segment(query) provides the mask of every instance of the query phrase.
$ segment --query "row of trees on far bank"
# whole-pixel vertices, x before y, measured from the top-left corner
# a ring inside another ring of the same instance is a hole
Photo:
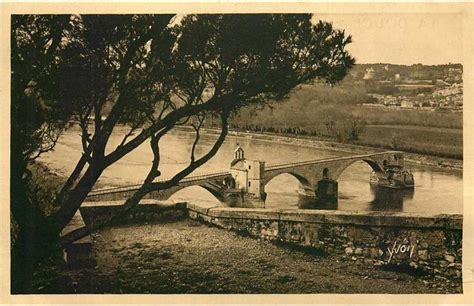
[[[346,142],[358,140],[364,129],[366,121],[360,114],[354,114],[360,104],[371,102],[372,97],[368,96],[365,86],[357,86],[344,81],[334,86],[327,86],[317,82],[297,87],[282,101],[276,101],[267,107],[247,107],[231,118],[231,127],[239,129],[260,132],[280,133],[294,135],[308,135],[329,138],[341,142]]]
[[[315,129],[308,129],[301,127],[284,125],[286,126],[267,126],[255,124],[241,124],[234,122],[229,123],[230,129],[237,130],[261,133],[266,133],[283,134],[295,136],[313,136],[327,138],[341,142],[357,141],[364,130],[365,126],[365,122],[357,117],[348,116],[344,118],[336,120],[330,117],[324,124],[327,130],[323,131]],[[220,127],[219,124],[210,123],[208,126],[213,127]]]

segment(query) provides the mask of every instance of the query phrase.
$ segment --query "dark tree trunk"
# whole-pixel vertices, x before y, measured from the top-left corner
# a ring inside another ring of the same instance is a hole
[[[32,293],[34,288],[32,287],[33,275],[39,264],[48,260],[54,257],[60,256],[61,250],[58,246],[59,237],[52,235],[47,230],[45,226],[40,226],[31,224],[33,225],[24,228],[20,227],[18,235],[11,252],[11,293],[13,294]]]
[[[62,229],[67,225],[77,211],[80,206],[86,198],[89,193],[102,173],[103,169],[92,166],[86,170],[84,176],[80,180],[74,189],[68,193],[60,204],[61,209],[56,213],[49,217],[54,227],[56,232],[59,234]]]
[[[12,243],[11,254],[11,283],[12,293],[27,293],[31,291],[31,286],[32,274],[37,264],[46,259],[58,251],[57,247],[59,237],[51,228],[39,207],[34,203],[29,195],[30,191],[28,185],[27,178],[23,177],[24,171],[19,166],[25,163],[18,163],[11,169],[11,211],[18,226],[18,235]]]

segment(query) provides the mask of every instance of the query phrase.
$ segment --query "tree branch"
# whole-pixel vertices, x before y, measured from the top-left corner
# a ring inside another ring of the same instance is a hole
[[[155,134],[151,137],[150,144],[153,154],[154,158],[152,162],[152,165],[148,174],[144,181],[145,184],[148,184],[152,182],[157,177],[161,175],[161,172],[159,171],[160,157],[159,140],[169,131],[173,128],[172,124],[159,132]]]
[[[163,128],[168,125],[174,125],[181,119],[206,110],[211,110],[217,107],[218,103],[214,98],[204,104],[192,105],[183,107],[176,110],[167,114],[164,118],[155,124],[143,130],[143,131],[121,147],[107,155],[104,162],[106,167],[112,164],[120,159],[128,153],[137,147],[152,135]]]
[[[193,162],[170,179],[164,182],[146,182],[128,199],[125,202],[115,214],[97,222],[75,230],[61,237],[61,245],[65,246],[88,235],[93,231],[101,228],[112,221],[121,217],[137,206],[142,198],[151,191],[162,190],[169,188],[176,185],[185,177],[191,173],[197,168],[208,161],[216,154],[223,143],[228,132],[228,121],[229,113],[226,112],[221,115],[222,128],[219,136],[210,150],[202,157],[194,162]]]
[[[198,143],[200,139],[200,129],[204,121],[205,117],[202,115],[198,115],[198,122],[196,126],[194,123],[192,124],[191,125],[195,131],[196,134],[195,139],[192,146],[191,153],[191,162],[192,164],[195,160],[195,150]]]

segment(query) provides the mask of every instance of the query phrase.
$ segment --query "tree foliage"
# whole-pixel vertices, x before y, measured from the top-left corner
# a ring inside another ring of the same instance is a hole
[[[339,142],[357,141],[364,130],[365,126],[365,122],[360,118],[353,115],[349,115],[337,119],[333,117],[329,117],[325,122],[326,131],[329,136],[335,139]]]
[[[60,131],[69,124],[78,124],[81,128],[82,155],[55,200],[56,211],[48,216],[37,212],[43,221],[36,227],[35,235],[43,235],[46,227],[47,237],[56,237],[73,216],[105,169],[148,140],[154,158],[141,186],[122,206],[124,212],[138,204],[141,198],[151,191],[169,188],[210,159],[223,143],[228,130],[228,119],[231,114],[248,105],[264,104],[285,97],[296,85],[316,79],[321,79],[332,84],[342,79],[355,60],[344,49],[352,39],[326,22],[311,24],[311,15],[262,14],[258,15],[187,15],[178,23],[173,15],[95,15],[51,16],[14,16],[12,23],[12,134],[12,145],[25,161],[54,146]],[[155,182],[160,175],[160,139],[176,126],[190,123],[194,127],[196,138],[191,150],[189,164],[168,180]],[[210,116],[221,121],[221,132],[208,152],[197,156],[195,150],[203,120]],[[129,131],[118,146],[105,152],[110,137],[118,123],[129,125]],[[67,243],[83,236],[93,229],[86,227],[63,237],[61,243]],[[21,218],[20,211],[30,206],[12,201],[14,216]],[[23,117],[32,116],[32,125]],[[19,176],[12,177],[12,186]],[[27,168],[20,167],[19,174]],[[43,127],[52,127],[44,132]]]
[[[12,41],[11,45],[12,55],[11,59],[12,65],[11,77],[12,109],[12,147],[18,149],[24,159],[33,159],[42,153],[52,148],[68,116],[58,103],[58,94],[57,85],[54,81],[57,75],[57,71],[63,60],[59,53],[66,47],[65,39],[69,36],[72,25],[67,15],[46,16],[26,15],[19,15],[12,18]]]

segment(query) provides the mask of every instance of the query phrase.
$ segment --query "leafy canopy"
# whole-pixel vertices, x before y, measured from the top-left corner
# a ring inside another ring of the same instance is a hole
[[[58,233],[70,220],[105,169],[119,160],[144,142],[149,140],[154,156],[150,171],[144,180],[144,186],[126,202],[129,207],[136,205],[143,196],[150,191],[168,188],[203,164],[215,154],[226,137],[229,115],[245,106],[262,104],[285,97],[296,85],[320,78],[331,85],[342,79],[355,61],[345,49],[352,39],[326,22],[311,23],[311,14],[218,14],[212,15],[187,15],[179,22],[173,22],[173,15],[38,15],[15,16],[12,21],[12,130],[18,151],[27,159],[53,147],[59,134],[67,123],[78,123],[81,128],[83,153],[55,201],[58,211],[49,218]],[[160,175],[159,139],[175,127],[184,124],[193,124],[197,136],[190,152],[190,163],[167,182],[154,183],[154,179]],[[194,152],[199,139],[199,130],[208,115],[221,118],[222,131],[212,148],[199,158]],[[126,123],[131,127],[118,146],[105,150],[115,126]],[[29,136],[46,126],[56,134],[50,140],[41,133],[32,140]],[[24,115],[33,117],[34,125],[23,119]]]
[[[203,87],[217,95],[231,97],[228,107],[237,108],[253,103],[282,98],[298,84],[317,78],[323,79],[332,84],[342,79],[349,68],[354,64],[354,60],[344,48],[352,39],[344,36],[344,31],[334,30],[330,23],[320,22],[314,26],[311,22],[311,15],[263,14],[251,14],[249,15],[193,15],[185,17],[181,25],[177,30],[178,34],[177,47],[173,55],[176,61],[175,80],[178,85],[177,94],[189,97],[193,94],[193,89]]]

